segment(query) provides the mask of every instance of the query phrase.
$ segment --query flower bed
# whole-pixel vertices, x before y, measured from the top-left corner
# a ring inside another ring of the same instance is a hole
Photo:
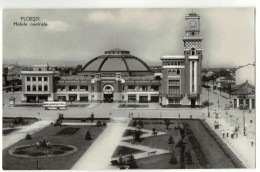
[[[30,144],[32,145],[27,145],[16,147],[12,149],[9,150],[9,154],[13,156],[27,158],[48,158],[52,157],[63,156],[71,154],[77,151],[78,149],[77,147],[70,145],[52,144],[48,145],[48,147],[42,148],[37,147],[35,144]]]

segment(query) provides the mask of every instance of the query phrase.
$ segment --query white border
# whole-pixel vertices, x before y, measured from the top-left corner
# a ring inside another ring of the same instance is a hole
[[[7,8],[39,8],[44,9],[49,8],[47,9],[54,8],[209,8],[245,7],[256,7],[256,17],[259,21],[260,16],[259,15],[259,0],[0,0],[0,9]],[[259,54],[259,48],[257,45],[259,45],[259,33],[256,32],[256,54],[255,57]],[[0,36],[2,39],[2,11],[1,9],[0,27],[1,29]],[[260,29],[259,22],[256,22],[256,31]],[[259,100],[258,102],[256,98],[256,106],[260,107]],[[259,165],[257,165],[253,171],[259,170]],[[258,85],[258,80],[256,80],[256,90],[258,90]],[[259,144],[256,147],[256,152],[259,152]],[[1,43],[0,52],[2,56],[2,40]],[[256,137],[256,143],[259,143],[260,143],[258,137]],[[230,169],[223,170],[224,171],[235,171]],[[256,118],[257,125],[259,122],[258,118]],[[258,98],[258,91],[256,91],[256,95]],[[258,128],[256,128],[256,132],[258,135]],[[258,73],[258,69],[256,67],[256,73]],[[2,99],[0,99],[0,104],[2,104]],[[2,67],[2,59],[0,63]],[[0,78],[2,82],[2,74]],[[0,164],[2,167],[2,160]],[[201,171],[199,169],[194,171]],[[2,89],[2,83],[0,87]],[[210,170],[213,171],[218,171],[216,170]],[[258,157],[256,153],[256,158]],[[2,128],[2,121],[1,124]],[[2,133],[1,136],[2,140]],[[2,92],[1,93],[2,98]],[[2,105],[1,108],[2,111]]]

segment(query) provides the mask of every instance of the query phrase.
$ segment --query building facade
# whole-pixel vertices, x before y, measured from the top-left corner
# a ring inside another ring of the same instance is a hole
[[[187,106],[195,107],[201,105],[200,99],[201,89],[202,50],[201,47],[202,37],[200,37],[200,16],[196,13],[189,13],[185,18],[185,36],[183,37],[184,45],[184,55],[178,56],[165,56],[161,57],[162,67],[154,67],[150,68],[143,60],[135,56],[131,55],[130,51],[124,50],[117,48],[103,52],[104,54],[94,58],[87,63],[80,71],[77,75],[67,76],[61,76],[55,80],[55,72],[46,68],[46,70],[39,68],[32,71],[23,71],[22,76],[23,82],[22,86],[23,88],[22,101],[28,102],[32,99],[38,102],[39,100],[58,101],[100,102],[132,102],[145,103],[152,102],[159,103],[163,106],[174,106],[172,107]]]

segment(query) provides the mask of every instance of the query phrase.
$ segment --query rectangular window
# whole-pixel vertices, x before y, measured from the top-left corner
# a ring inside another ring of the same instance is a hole
[[[80,91],[88,91],[88,86],[80,86]]]
[[[151,87],[151,91],[159,91],[159,86],[155,85],[152,85]]]
[[[44,91],[48,91],[48,86],[46,85],[44,85]]]
[[[42,81],[42,77],[38,77],[38,81]]]
[[[76,91],[77,90],[77,86],[69,86],[69,91]]]
[[[148,86],[140,86],[140,91],[147,91],[148,90]]]
[[[168,94],[171,94],[176,95],[180,94],[180,87],[178,86],[169,86],[169,89]]]
[[[29,77],[27,77],[27,81],[30,81],[32,79]]]
[[[29,85],[27,85],[27,91],[31,91],[31,86]]]
[[[136,100],[136,95],[132,94],[134,95],[128,95],[128,101],[131,102],[135,102]]]
[[[169,80],[168,84],[170,85],[174,85],[179,86],[180,85],[180,81],[178,80]]]
[[[178,99],[169,98],[168,101],[169,99],[169,104],[180,104],[180,100]]]
[[[128,90],[134,90],[135,88],[135,86],[133,85],[129,85],[128,88]]]
[[[58,91],[65,91],[65,86],[58,86]]]
[[[32,81],[36,81],[36,77],[32,77]]]
[[[192,61],[192,92],[194,92],[195,91],[194,84],[195,86],[194,81],[194,76],[195,78],[194,74],[195,76],[194,67],[194,61]]]
[[[38,91],[42,91],[42,85],[38,85]]]
[[[48,81],[48,77],[44,77],[44,81]]]
[[[36,91],[36,85],[33,85],[33,91]]]

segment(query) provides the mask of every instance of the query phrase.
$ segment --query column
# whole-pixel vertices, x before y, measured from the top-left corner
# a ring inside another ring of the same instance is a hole
[[[237,108],[239,108],[239,99],[237,97]]]
[[[252,99],[249,99],[249,108],[252,109]]]
[[[192,62],[190,60],[190,84],[189,82],[190,86],[190,92],[188,93],[192,93]]]
[[[194,61],[194,92],[197,93],[197,61]]]
[[[77,101],[80,101],[80,94],[78,92],[77,97]]]

